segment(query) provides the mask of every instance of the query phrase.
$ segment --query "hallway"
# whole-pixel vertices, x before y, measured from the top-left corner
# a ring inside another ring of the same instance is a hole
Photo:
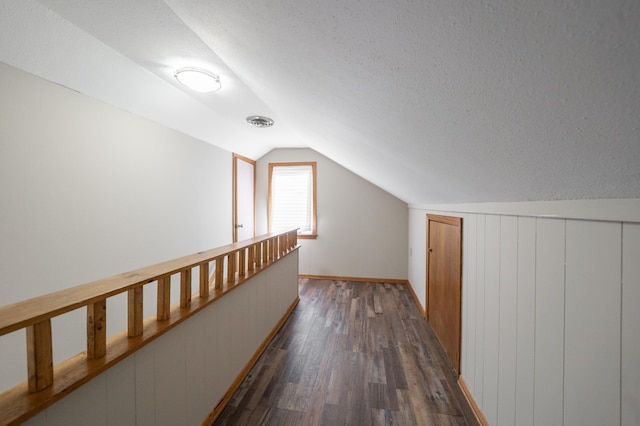
[[[300,302],[291,316],[268,347],[215,423],[219,425],[340,425],[463,425],[475,423],[432,330],[420,313],[405,285],[300,279]]]

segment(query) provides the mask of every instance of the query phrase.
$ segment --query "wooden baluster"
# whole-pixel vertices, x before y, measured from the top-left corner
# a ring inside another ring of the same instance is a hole
[[[135,288],[128,290],[128,336],[133,337],[141,335],[143,332],[143,287],[140,286]]]
[[[227,282],[232,284],[235,280],[235,270],[237,258],[236,255],[237,252],[233,252],[228,255],[227,260],[228,258],[227,265]]]
[[[30,326],[26,327],[27,344],[28,386],[30,392],[37,392],[53,384],[53,368],[52,345],[51,320],[48,319]]]
[[[238,269],[238,273],[239,277],[241,277],[245,276],[246,272],[246,252],[247,250],[248,249],[244,248],[239,251]]]
[[[282,248],[281,239],[281,235],[278,235],[276,238],[277,245],[276,246],[276,250],[274,258],[277,259],[280,257],[281,253],[281,246]]]
[[[200,297],[209,297],[209,262],[207,262],[200,264]]]
[[[262,266],[264,263],[264,256],[265,252],[264,245],[264,241],[262,241],[258,243],[257,247],[257,251],[256,266]]]
[[[187,307],[191,304],[192,290],[192,269],[188,267],[188,269],[181,271],[181,283],[180,287],[181,291],[180,296],[180,307]]]
[[[295,231],[293,231],[293,243],[292,247],[294,247],[298,244],[297,240],[298,236],[297,230]]]
[[[270,239],[270,252],[269,259],[272,263],[275,259],[276,249],[276,237],[274,237]]]
[[[256,250],[257,246],[258,245],[254,244],[249,247],[248,256],[248,271],[251,272],[255,270],[256,254]]]
[[[106,299],[99,300],[100,301],[87,305],[87,359],[96,359],[105,356],[106,352],[106,318],[107,314],[106,309]]]
[[[215,289],[220,290],[222,290],[223,286],[224,272],[224,258],[225,257],[221,256],[216,258],[215,275]]]
[[[157,304],[157,320],[160,321],[169,319],[170,315],[170,276],[165,276],[158,279]]]

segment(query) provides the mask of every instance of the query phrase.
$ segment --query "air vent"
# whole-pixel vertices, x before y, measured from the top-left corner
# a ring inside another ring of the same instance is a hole
[[[249,116],[251,117],[247,117],[246,121],[251,125],[255,127],[262,128],[269,127],[273,126],[274,122],[273,120],[267,117],[261,116]]]

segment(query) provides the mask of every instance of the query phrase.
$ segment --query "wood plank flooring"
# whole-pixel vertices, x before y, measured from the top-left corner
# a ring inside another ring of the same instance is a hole
[[[450,364],[429,325],[421,315],[405,285],[391,284],[300,279],[300,302],[214,424],[216,425],[477,425],[456,383]]]

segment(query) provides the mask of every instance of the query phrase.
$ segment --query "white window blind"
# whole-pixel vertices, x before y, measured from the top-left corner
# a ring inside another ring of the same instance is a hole
[[[271,172],[271,194],[270,217],[270,232],[275,232],[298,227],[300,234],[310,234],[314,232],[314,181],[313,165],[273,165]]]

